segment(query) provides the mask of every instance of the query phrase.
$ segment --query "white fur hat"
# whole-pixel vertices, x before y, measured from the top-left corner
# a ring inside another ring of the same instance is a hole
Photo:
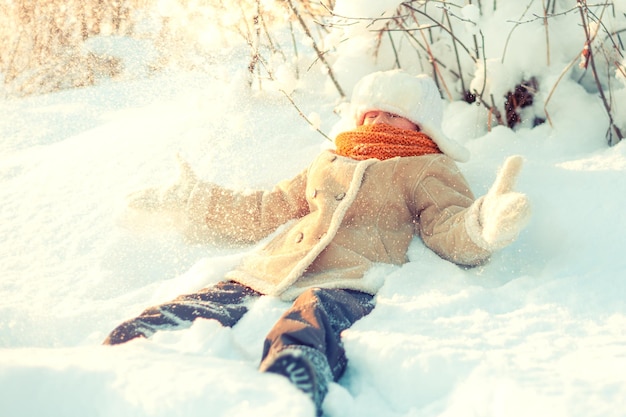
[[[449,138],[442,132],[443,103],[439,92],[433,80],[429,76],[422,74],[415,76],[399,70],[373,72],[358,81],[353,90],[351,102],[352,115],[357,125],[362,125],[365,112],[377,110],[393,113],[403,117],[418,125],[421,131],[432,139],[443,153],[460,162],[466,162],[469,158],[469,152],[464,146]]]

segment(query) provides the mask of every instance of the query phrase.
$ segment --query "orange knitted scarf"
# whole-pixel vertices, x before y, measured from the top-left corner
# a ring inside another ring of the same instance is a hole
[[[359,160],[374,158],[381,160],[397,157],[417,156],[427,154],[442,153],[435,143],[425,134],[421,132],[397,128],[386,124],[361,125],[354,130],[341,133],[335,139],[337,154]]]

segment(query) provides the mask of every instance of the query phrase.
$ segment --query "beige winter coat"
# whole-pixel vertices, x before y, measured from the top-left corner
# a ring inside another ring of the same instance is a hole
[[[197,184],[187,205],[191,225],[188,234],[196,239],[218,238],[239,242],[257,242],[276,231],[275,235],[226,276],[265,294],[276,295],[288,300],[310,287],[343,288],[375,293],[379,286],[368,280],[366,272],[376,263],[405,264],[408,246],[414,235],[418,234],[429,248],[445,259],[461,265],[476,265],[488,258],[490,252],[477,245],[473,230],[479,230],[477,208],[473,206],[474,198],[463,176],[450,158],[441,154],[398,158],[381,161],[374,159],[359,161],[339,156],[331,151],[325,151],[305,171],[290,180],[279,183],[273,190],[240,193],[207,183]]]

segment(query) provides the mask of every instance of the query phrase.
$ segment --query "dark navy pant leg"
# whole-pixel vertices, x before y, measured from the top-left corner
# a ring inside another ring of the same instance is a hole
[[[346,369],[347,360],[340,336],[341,332],[351,326],[358,320],[370,313],[374,307],[373,296],[359,291],[336,289],[316,289],[307,290],[294,301],[293,305],[277,322],[268,335],[265,341],[261,368],[264,368],[263,361],[269,361],[282,350],[288,347],[295,348],[302,347],[309,351],[313,350],[319,352],[327,361],[334,380],[338,380]]]
[[[260,295],[259,293],[241,284],[232,281],[218,282],[215,286],[205,288],[195,293],[180,296],[170,302],[146,309],[137,317],[123,323],[113,330],[103,344],[120,344],[139,337],[148,337],[160,330],[171,330],[189,327],[196,318],[212,319],[216,320],[224,326],[231,327],[235,325],[247,311],[247,301]]]

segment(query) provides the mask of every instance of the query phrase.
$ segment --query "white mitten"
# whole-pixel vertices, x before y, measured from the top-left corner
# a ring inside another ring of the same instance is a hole
[[[179,175],[177,179],[174,183],[159,187],[151,188],[135,192],[131,194],[127,197],[127,204],[131,208],[148,211],[182,211],[185,207],[192,191],[198,181],[198,177],[189,164],[178,154],[176,154],[179,165]]]
[[[520,232],[527,224],[530,218],[530,205],[526,195],[512,191],[522,166],[523,161],[521,156],[510,156],[500,170],[494,183],[486,195],[482,197],[478,217],[479,224],[481,229],[481,237],[489,250],[497,250],[507,245],[515,240]]]

